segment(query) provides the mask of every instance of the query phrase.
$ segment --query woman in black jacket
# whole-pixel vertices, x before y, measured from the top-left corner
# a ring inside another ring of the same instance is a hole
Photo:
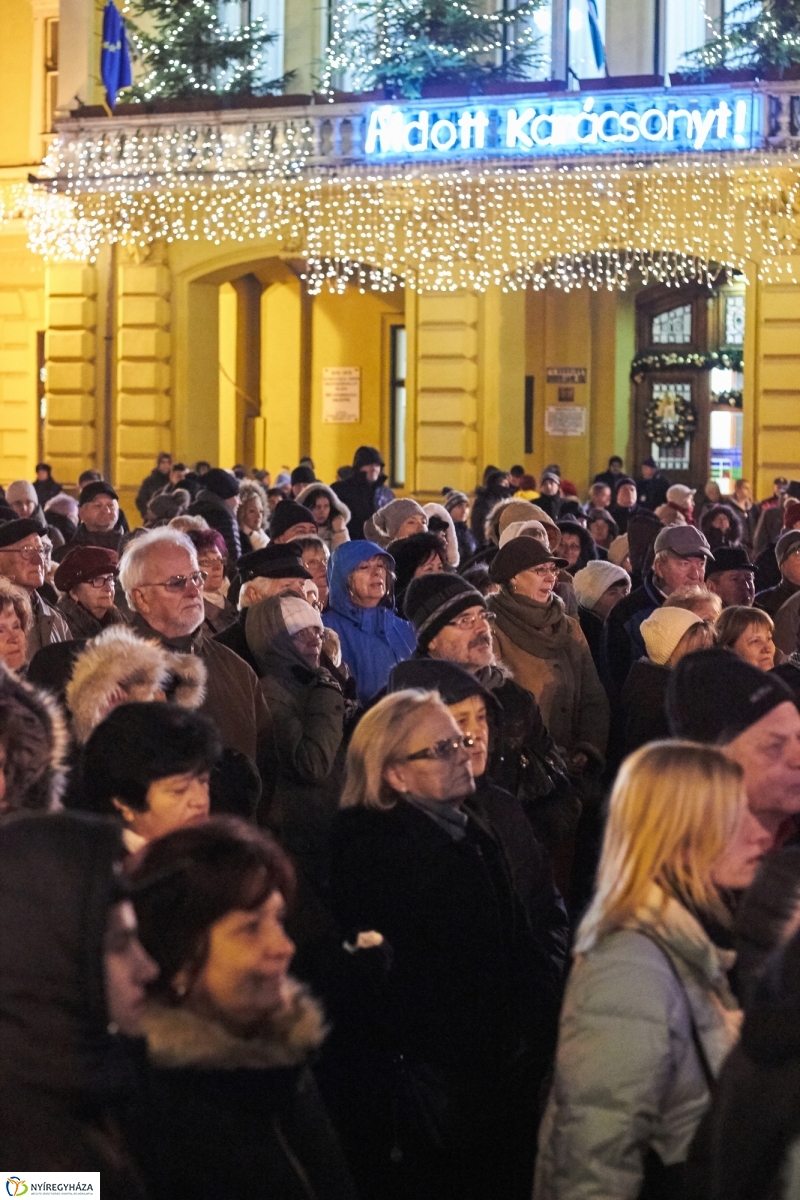
[[[287,975],[294,948],[283,928],[283,911],[293,892],[293,872],[287,859],[270,837],[233,818],[216,818],[207,824],[179,830],[151,844],[133,873],[142,938],[162,972],[144,1019],[149,1067],[149,1089],[135,1116],[136,1144],[152,1200],[207,1196],[228,1200],[356,1200],[350,1177],[307,1064],[325,1034],[323,1017],[314,1000]]]
[[[383,937],[391,964],[381,985],[362,995],[360,1005],[339,1016],[339,1099],[336,1110],[363,1200],[485,1200],[489,1195],[519,1200],[530,1196],[537,1092],[552,1043],[554,1011],[552,965],[535,940],[502,843],[484,812],[473,806],[474,783],[467,740],[436,693],[408,689],[385,697],[360,720],[349,749],[341,812],[333,827],[332,894],[335,913],[352,946],[364,935]]]

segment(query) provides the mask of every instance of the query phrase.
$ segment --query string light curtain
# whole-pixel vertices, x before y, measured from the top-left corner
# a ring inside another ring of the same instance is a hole
[[[364,289],[388,290],[401,285],[424,291],[542,286],[624,288],[634,269],[648,279],[679,283],[727,268],[743,271],[749,261],[758,263],[765,280],[784,278],[800,243],[796,212],[800,182],[800,157],[793,154],[639,161],[618,159],[516,166],[477,162],[460,168],[413,166],[339,169],[309,166],[310,129],[290,125],[233,132],[186,129],[117,134],[121,144],[102,139],[54,149],[45,170],[59,176],[59,192],[31,188],[16,204],[28,219],[31,247],[49,260],[92,260],[103,241],[141,248],[155,241],[260,242],[308,260],[308,287],[340,290],[352,282]]]

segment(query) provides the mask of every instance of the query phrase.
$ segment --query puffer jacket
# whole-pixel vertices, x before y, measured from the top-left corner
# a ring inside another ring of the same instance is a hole
[[[296,498],[297,503],[305,505],[309,496],[314,493],[323,492],[330,502],[331,510],[328,522],[325,526],[317,526],[317,534],[326,544],[330,553],[351,538],[347,527],[351,519],[351,513],[349,508],[339,496],[330,487],[318,482],[310,484],[301,491]]]
[[[635,1200],[643,1184],[646,1152],[654,1150],[666,1167],[685,1162],[692,1137],[709,1102],[709,1091],[691,1029],[693,1022],[711,1072],[716,1075],[738,1036],[741,1015],[727,982],[726,972],[732,965],[733,953],[719,949],[687,909],[653,885],[647,901],[627,927],[603,936],[589,952],[576,956],[562,1012],[554,1081],[540,1133],[533,1200]]]
[[[358,700],[365,704],[386,685],[391,667],[411,656],[416,646],[416,636],[411,624],[401,618],[387,605],[381,604],[374,608],[362,608],[355,604],[348,591],[347,577],[362,562],[377,555],[385,557],[391,570],[395,560],[376,544],[365,540],[354,540],[341,545],[329,560],[327,571],[329,594],[328,608],[322,615],[324,625],[339,634],[343,659],[355,680]]]

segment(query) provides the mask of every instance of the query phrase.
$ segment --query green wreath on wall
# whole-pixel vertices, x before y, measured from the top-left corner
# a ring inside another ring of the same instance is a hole
[[[686,441],[692,438],[696,430],[697,420],[695,410],[691,401],[676,395],[669,394],[651,400],[645,414],[645,429],[649,439],[661,448],[670,448],[683,446]]]

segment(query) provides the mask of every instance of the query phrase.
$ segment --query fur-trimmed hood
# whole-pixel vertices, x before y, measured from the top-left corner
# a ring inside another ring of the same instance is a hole
[[[446,537],[447,541],[447,560],[449,565],[454,568],[458,567],[460,559],[457,536],[454,523],[450,513],[443,505],[436,503],[429,503],[423,506],[423,510],[429,518],[436,516],[447,523]]]
[[[323,492],[330,502],[331,508],[331,519],[336,516],[341,516],[346,526],[352,518],[351,510],[329,486],[319,482],[307,484],[296,498],[296,502],[309,508],[307,501],[308,496],[315,492]]]
[[[48,693],[19,678],[0,663],[0,734],[6,753],[4,808],[9,811],[27,809],[44,811],[57,809],[66,785],[66,758],[69,742],[67,726],[58,704]]]
[[[162,1069],[190,1068],[205,1070],[266,1069],[300,1065],[322,1043],[327,1032],[322,1011],[317,1003],[301,984],[290,979],[287,986],[287,1004],[282,1012],[264,1023],[263,1031],[252,1037],[237,1036],[218,1022],[196,1013],[184,1006],[170,1006],[160,1002],[150,1002],[145,1014],[144,1027],[150,1061],[154,1067]]]
[[[207,672],[205,665],[198,656],[170,652],[155,640],[144,640],[126,626],[112,626],[88,644],[78,657],[66,693],[66,700],[72,719],[73,730],[78,741],[84,745],[93,730],[117,704],[124,702],[151,701],[162,691],[173,701],[186,708],[200,708],[205,697]]]

